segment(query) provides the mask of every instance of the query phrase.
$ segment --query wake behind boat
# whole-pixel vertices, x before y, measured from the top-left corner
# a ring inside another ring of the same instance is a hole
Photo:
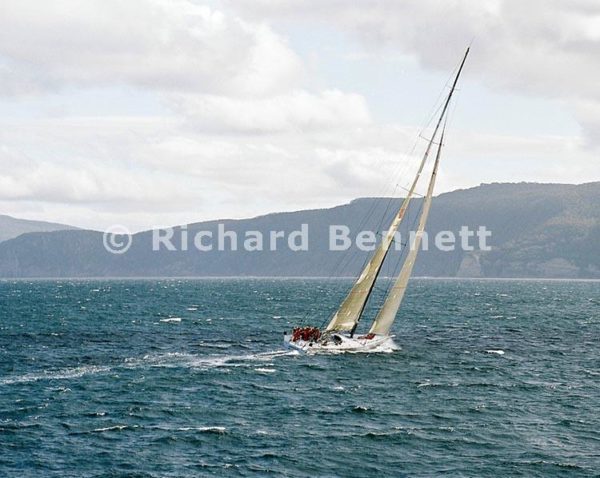
[[[307,353],[346,353],[392,351],[399,348],[394,342],[390,331],[402,302],[417,256],[430,210],[443,144],[449,106],[469,52],[467,48],[445,101],[410,188],[382,241],[362,271],[345,299],[323,332],[315,327],[296,327],[291,334],[284,333],[284,345],[291,349]],[[405,216],[407,210],[434,145],[438,145],[434,163],[422,209],[417,230],[399,274],[388,293],[384,303],[375,318],[367,334],[358,336],[355,333],[396,233]]]

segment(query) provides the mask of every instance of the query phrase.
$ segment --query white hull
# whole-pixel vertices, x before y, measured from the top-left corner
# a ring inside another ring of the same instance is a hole
[[[314,342],[307,342],[302,340],[292,341],[290,336],[286,335],[284,339],[284,346],[289,349],[309,354],[327,354],[350,353],[389,353],[400,349],[400,347],[394,343],[393,336],[389,336],[377,335],[370,339],[360,336],[351,337],[347,334],[335,333],[325,340]]]

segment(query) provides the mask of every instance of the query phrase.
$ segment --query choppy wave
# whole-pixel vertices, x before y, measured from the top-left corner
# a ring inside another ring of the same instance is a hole
[[[315,356],[280,350],[281,332],[308,315],[314,324],[336,308],[351,282],[251,280],[225,281],[150,280],[95,283],[61,282],[60,301],[48,300],[57,295],[57,282],[0,283],[0,440],[7,451],[0,459],[0,476],[55,474],[63,476],[179,476],[188,478],[200,475],[279,476],[427,476],[443,473],[454,476],[560,476],[568,472],[581,477],[597,474],[600,389],[597,354],[592,353],[598,341],[598,303],[588,300],[600,296],[600,284],[414,281],[395,329],[402,352]],[[384,290],[375,290],[374,303],[381,303]],[[177,316],[181,323],[159,323]],[[185,311],[188,306],[202,312]]]
[[[90,431],[89,433],[100,433],[112,431],[121,431],[123,430],[136,428],[138,427],[127,425],[113,425],[115,426],[104,427],[91,430]]]
[[[195,432],[211,434],[223,434],[227,433],[227,428],[224,426],[219,426],[213,425],[211,426],[183,426],[179,427],[159,426],[147,426],[141,428],[150,429],[157,429],[162,431],[171,432]]]

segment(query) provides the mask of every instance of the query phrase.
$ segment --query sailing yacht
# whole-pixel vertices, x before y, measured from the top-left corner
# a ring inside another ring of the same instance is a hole
[[[418,254],[430,209],[443,145],[448,109],[469,52],[467,48],[440,113],[412,183],[386,234],[357,279],[347,296],[323,332],[315,327],[299,327],[294,329],[291,334],[284,333],[284,346],[305,353],[329,353],[391,351],[398,349],[390,332],[403,299]],[[391,245],[408,208],[434,145],[437,146],[434,163],[417,228],[411,245],[398,276],[390,289],[383,305],[377,314],[367,334],[357,336],[355,333]]]

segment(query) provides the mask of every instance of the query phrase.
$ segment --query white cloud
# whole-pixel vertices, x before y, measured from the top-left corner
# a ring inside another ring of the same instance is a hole
[[[135,230],[151,226],[226,217],[245,217],[276,210],[289,210],[338,204],[360,196],[400,194],[412,178],[418,158],[410,155],[416,129],[374,124],[310,130],[299,135],[292,131],[249,135],[216,135],[190,130],[171,118],[142,119],[132,118],[22,120],[19,124],[0,123],[0,207],[13,214],[91,227],[103,227],[120,222]],[[560,177],[565,182],[583,182],[594,176],[595,158],[590,154],[581,154],[578,139],[560,137],[530,138],[477,134],[453,129],[449,135],[438,191],[470,186],[489,178],[488,170],[496,171],[493,180],[555,180]],[[422,151],[425,142],[420,140],[417,152]]]
[[[596,80],[600,73],[600,62],[598,58],[598,26],[600,22],[600,4],[595,0],[584,0],[567,2],[555,0],[484,0],[475,2],[468,0],[445,1],[433,0],[412,0],[399,2],[394,0],[369,0],[362,2],[347,0],[335,0],[324,2],[317,0],[298,2],[291,0],[254,0],[228,3],[232,6],[257,17],[297,19],[326,22],[359,37],[370,48],[376,49],[384,47],[417,56],[424,66],[445,71],[457,60],[457,54],[473,41],[473,50],[469,65],[470,75],[478,75],[490,84],[517,90],[561,97],[590,96],[600,97],[600,87]]]
[[[593,54],[597,43],[595,3],[579,1],[566,11],[560,2],[524,4],[504,0],[475,2],[391,1],[353,2],[349,0],[254,2],[246,9],[243,2],[230,3],[239,13],[200,6],[188,0],[77,1],[71,0],[42,2],[10,0],[0,3],[0,87],[5,99],[13,95],[13,109],[26,111],[18,122],[8,112],[0,125],[0,212],[99,228],[121,222],[135,230],[151,226],[337,204],[358,197],[396,193],[411,180],[416,161],[410,150],[418,131],[413,125],[376,124],[363,95],[337,90],[335,82],[311,91],[305,78],[311,72],[279,33],[264,19],[286,17],[334,25],[364,40],[366,54],[397,51],[416,56],[424,67],[447,71],[465,45],[477,34],[469,74],[496,88],[557,98],[576,106],[576,115],[587,136],[589,146],[600,144],[598,102],[598,61]],[[518,137],[453,130],[449,136],[438,192],[492,180],[536,180],[580,182],[596,178],[596,159],[577,136]],[[76,116],[33,119],[19,102],[22,95],[55,92],[55,99],[74,90],[118,88],[120,84],[165,103],[167,111],[156,117],[93,117]]]
[[[416,57],[423,67],[447,72],[467,45],[474,41],[467,69],[469,78],[477,78],[492,88],[521,94],[562,100],[578,117],[591,146],[600,144],[600,81],[600,2],[593,0],[564,1],[560,0],[485,0],[481,1],[461,0],[450,1],[430,0],[370,0],[359,2],[348,0],[333,0],[325,2],[317,0],[296,1],[292,0],[228,1],[231,7],[243,11],[245,15],[276,20],[317,22],[335,27],[361,40],[367,51],[378,55],[382,49],[389,53],[402,52]],[[585,114],[578,114],[581,102],[588,102]]]
[[[297,84],[304,74],[301,62],[285,41],[264,24],[247,22],[186,0],[92,0],[88,1],[68,0],[41,2],[34,0],[8,0],[0,3],[0,83],[14,93],[28,88],[33,92],[45,89],[55,89],[68,85],[111,85],[121,83],[166,90],[185,90],[209,93],[241,95],[267,95],[287,90],[291,84]]]
[[[244,217],[275,210],[286,210],[334,204],[362,195],[386,192],[390,177],[398,164],[408,165],[400,151],[405,149],[409,135],[394,128],[383,128],[373,125],[309,130],[300,135],[290,130],[259,135],[213,135],[187,129],[172,119],[108,118],[54,118],[0,124],[0,204],[12,204],[11,211],[29,217],[40,217],[91,227],[101,227],[115,222],[124,223],[133,229],[148,227],[154,223],[167,224],[179,219],[189,221],[222,217]],[[86,217],[81,217],[84,208],[95,211]],[[32,207],[35,200],[44,207]]]
[[[106,225],[117,216],[127,217],[133,228],[148,227],[148,216],[164,224],[177,217],[192,220],[230,215],[242,216],[272,210],[274,203],[287,210],[308,193],[314,195],[315,206],[323,196],[317,192],[324,178],[309,140],[298,134],[329,131],[343,137],[350,128],[371,123],[367,104],[362,96],[333,89],[311,92],[301,89],[305,71],[300,59],[268,25],[250,21],[187,1],[137,0],[125,3],[111,0],[83,2],[65,1],[44,3],[8,1],[0,5],[0,80],[6,95],[52,92],[66,89],[126,85],[156,92],[171,110],[172,117],[60,117],[5,122],[0,130],[0,164],[7,165],[0,170],[0,204],[13,204],[13,210],[29,212],[36,201],[47,211],[61,211],[66,222],[73,216],[82,226]],[[86,207],[95,213],[81,220],[81,211]]]
[[[585,146],[590,149],[600,150],[600,100],[596,101],[591,100],[589,101],[578,101],[574,103],[575,115],[582,128],[584,137],[586,142]]]
[[[342,92],[337,90],[327,90],[314,95],[300,89],[287,94],[263,98],[242,99],[222,96],[200,95],[178,95],[171,98],[175,106],[189,121],[192,126],[203,131],[247,133],[261,133],[291,131],[302,131],[329,128],[337,129],[354,125],[369,124],[370,116],[365,99],[360,95]]]
[[[50,160],[39,156],[33,157],[5,146],[0,149],[0,199],[18,201],[39,201],[51,203],[76,204],[101,204],[110,207],[126,204],[130,207],[136,207],[136,203],[158,207],[162,204],[180,203],[186,197],[181,187],[173,189],[173,179],[164,174],[159,174],[155,171],[128,167],[128,161],[116,162],[102,162],[94,148],[89,148],[86,158],[67,154],[57,159]],[[88,135],[80,136],[73,135],[73,141],[78,148],[85,149],[84,141],[94,135],[91,130]],[[38,137],[38,147],[44,147],[45,141]]]
[[[85,87],[128,85],[151,90],[164,97],[177,114],[187,117],[196,128],[214,132],[258,132],[331,127],[369,122],[369,114],[365,100],[359,95],[331,89],[319,92],[309,92],[302,89],[305,71],[301,60],[283,38],[262,21],[248,22],[237,16],[196,4],[188,0],[133,0],[126,2],[114,0],[95,0],[83,2],[75,0],[40,2],[32,0],[10,0],[0,4],[0,95],[15,95],[59,90],[68,86]]]

